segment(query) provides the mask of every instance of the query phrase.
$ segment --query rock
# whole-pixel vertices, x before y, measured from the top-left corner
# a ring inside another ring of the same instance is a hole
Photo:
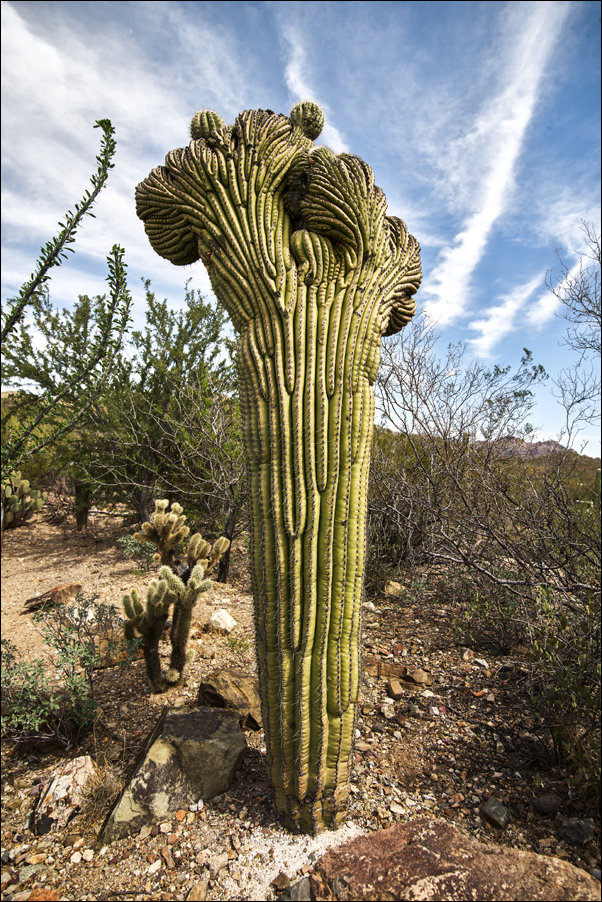
[[[163,821],[200,799],[209,799],[226,791],[231,783],[235,771],[246,748],[246,741],[240,727],[240,716],[234,711],[204,707],[184,713],[165,708],[134,768],[133,774],[109,815],[99,835],[100,843],[105,844],[140,831],[143,826]]]
[[[282,891],[290,886],[290,879],[286,873],[281,870],[278,875],[271,881],[271,884],[278,893]]]
[[[230,668],[214,671],[200,683],[198,697],[198,705],[220,708],[230,708],[239,712],[242,717],[242,726],[256,730],[261,729],[262,724],[261,715],[261,704],[259,690],[259,680],[245,672]]]
[[[58,769],[44,786],[30,815],[29,826],[35,834],[42,835],[56,828],[64,828],[79,812],[83,799],[83,794],[90,779],[99,775],[99,771],[91,756],[78,756]]]
[[[208,863],[209,870],[211,878],[215,878],[220,871],[228,865],[229,861],[228,852],[224,852],[211,858]]]
[[[481,806],[481,814],[490,824],[499,829],[505,829],[511,820],[511,816],[508,808],[495,797],[491,797]]]
[[[386,686],[386,690],[390,698],[397,700],[401,699],[403,696],[403,689],[399,681],[395,679],[387,680]]]
[[[208,884],[208,879],[204,879],[195,882],[192,886],[186,898],[187,902],[205,902],[207,896]]]
[[[191,637],[196,638],[207,628],[213,612],[212,608],[207,605],[200,605],[194,609],[194,624],[191,630]]]
[[[556,795],[551,793],[540,796],[533,801],[533,806],[538,813],[544,816],[549,817],[554,815],[559,811],[562,806],[562,800]]]
[[[383,678],[389,678],[404,682],[416,684],[430,685],[434,682],[432,675],[417,667],[399,664],[383,660],[376,656],[366,655],[363,660],[363,664],[365,672],[371,675]]]
[[[224,609],[219,609],[212,614],[207,625],[207,631],[222,634],[229,634],[236,627],[237,623],[231,615]]]
[[[279,902],[311,902],[312,898],[310,888],[310,880],[307,876],[286,888],[278,897]]]
[[[39,864],[33,864],[27,865],[19,870],[18,875],[18,884],[24,884],[39,872],[43,868],[43,864],[37,863]]]
[[[33,891],[28,897],[28,902],[59,902],[60,896],[59,890],[40,888]]]
[[[576,846],[583,845],[590,841],[595,836],[595,826],[592,818],[582,819],[571,817],[573,818],[562,819],[559,832],[561,837]]]
[[[28,611],[32,611],[37,610],[42,607],[51,607],[66,603],[76,597],[82,590],[82,583],[74,583],[61,585],[48,590],[40,595],[27,599],[25,602]]]
[[[310,875],[311,898],[315,900],[417,900],[479,899],[485,900],[557,900],[563,902],[599,899],[600,885],[588,874],[565,861],[511,848],[479,843],[445,821],[422,819],[365,835],[327,852],[318,862]]]

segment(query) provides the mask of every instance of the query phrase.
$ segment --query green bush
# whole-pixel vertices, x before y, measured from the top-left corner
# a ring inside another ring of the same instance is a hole
[[[25,661],[18,659],[18,650],[10,640],[1,639],[1,691],[2,707],[1,728],[2,736],[20,740],[31,739],[53,739],[67,745],[77,742],[87,731],[94,718],[94,704],[90,696],[86,680],[81,675],[75,674],[66,677],[61,687],[52,686],[45,663],[40,659]]]
[[[54,739],[66,745],[78,743],[93,725],[96,707],[94,677],[99,668],[117,663],[121,667],[129,666],[137,650],[137,643],[127,643],[123,637],[123,622],[114,606],[95,603],[98,596],[79,594],[73,605],[42,609],[33,616],[47,644],[54,652],[52,666],[40,658],[29,661],[20,660],[18,650],[10,640],[2,639],[1,665],[2,735],[17,739]]]
[[[147,571],[153,568],[154,560],[155,550],[152,546],[145,542],[141,542],[136,540],[133,535],[129,534],[117,539],[117,545],[126,557],[133,560],[142,571]]]
[[[599,716],[601,700],[600,596],[591,595],[587,602],[575,598],[569,599],[560,597],[549,588],[541,592],[535,621],[532,626],[532,657],[536,665],[537,679],[533,695],[533,703],[544,717],[553,739],[555,752],[561,763],[571,765],[576,774],[576,783],[589,795],[599,801],[601,768],[600,759],[600,721]]]

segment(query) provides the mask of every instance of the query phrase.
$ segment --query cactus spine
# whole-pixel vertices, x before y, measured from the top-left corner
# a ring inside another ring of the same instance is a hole
[[[43,506],[46,494],[30,488],[30,481],[21,478],[21,472],[15,472],[2,486],[2,528],[14,528],[24,523],[32,517],[33,513]]]
[[[173,502],[170,512],[168,500],[157,500],[151,520],[143,524],[140,532],[133,534],[136,541],[153,543],[158,549],[154,559],[163,564],[159,573],[159,579],[151,580],[144,606],[134,591],[123,596],[123,605],[126,617],[124,629],[126,638],[130,640],[137,635],[141,637],[148,677],[154,692],[161,692],[168,685],[181,681],[186,660],[186,652],[194,607],[199,595],[211,587],[211,580],[205,578],[229,546],[229,540],[224,537],[218,538],[213,546],[196,533],[184,543],[190,532],[182,506]],[[170,635],[172,650],[169,670],[164,677],[160,665],[159,643],[165,629],[169,612],[173,605]]]
[[[338,824],[345,813],[359,682],[360,610],[364,562],[368,472],[374,410],[373,386],[379,361],[381,336],[399,331],[416,310],[412,297],[421,279],[419,248],[401,220],[386,215],[386,200],[369,166],[357,157],[312,146],[324,122],[320,108],[308,101],[294,107],[289,118],[263,109],[242,112],[232,127],[222,124],[217,115],[204,111],[193,118],[191,145],[168,153],[165,166],[156,168],[136,189],[137,210],[154,250],[178,266],[201,259],[207,267],[215,293],[227,309],[239,334],[237,361],[251,499],[253,580],[257,650],[269,768],[278,807],[290,829],[312,832]]]

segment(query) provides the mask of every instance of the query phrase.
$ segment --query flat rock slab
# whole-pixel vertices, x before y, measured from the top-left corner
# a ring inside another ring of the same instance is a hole
[[[600,899],[600,884],[590,875],[563,860],[509,848],[479,843],[444,821],[422,819],[365,835],[328,852],[318,862],[310,877],[312,900],[416,900],[478,900],[484,902],[547,900],[554,902],[576,902]]]
[[[106,844],[137,832],[144,826],[167,820],[178,810],[185,808],[201,799],[206,800],[227,791],[246,748],[246,741],[240,727],[240,715],[232,710],[203,707],[186,713],[166,708],[147,741],[144,751],[138,760],[132,776],[105,822],[99,838],[102,843]]]
[[[88,755],[75,758],[59,768],[44,787],[30,816],[30,827],[36,835],[42,835],[54,829],[64,828],[79,812],[88,783],[93,778],[98,777],[100,773],[93,759]]]
[[[399,664],[382,659],[376,656],[365,655],[363,659],[363,668],[365,672],[371,675],[380,677],[382,679],[388,678],[415,685],[431,685],[433,682],[433,676],[420,668],[409,665]]]
[[[242,726],[256,730],[261,729],[261,705],[259,687],[259,679],[243,671],[231,668],[223,668],[214,671],[201,681],[199,686],[198,699],[199,705],[233,709],[239,712],[242,718]]]

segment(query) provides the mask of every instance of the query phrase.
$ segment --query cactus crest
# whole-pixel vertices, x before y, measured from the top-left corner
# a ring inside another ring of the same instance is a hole
[[[323,112],[317,104],[311,101],[307,100],[298,103],[292,107],[289,116],[291,122],[300,129],[307,138],[314,140],[321,134],[325,121]]]
[[[213,131],[219,131],[225,127],[225,122],[216,112],[209,110],[203,110],[196,113],[191,120],[190,129],[190,135],[193,140],[200,140],[209,137]]]

